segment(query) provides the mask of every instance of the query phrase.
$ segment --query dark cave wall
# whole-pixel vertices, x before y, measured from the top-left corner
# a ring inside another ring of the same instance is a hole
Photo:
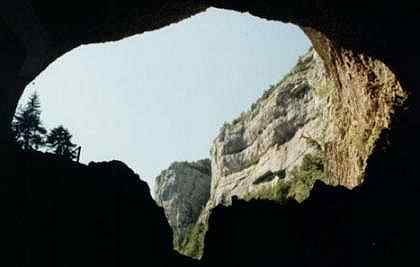
[[[10,148],[7,159],[2,159],[0,186],[0,208],[1,212],[0,231],[2,238],[0,242],[0,265],[5,266],[54,266],[58,267],[79,266],[108,266],[112,267],[123,266],[193,266],[197,264],[194,260],[188,259],[174,252],[172,244],[172,231],[167,221],[162,208],[158,207],[152,198],[146,183],[140,180],[138,176],[122,162],[114,161],[85,165],[59,158],[55,155],[36,152],[24,152],[18,149]]]
[[[283,205],[268,201],[234,201],[231,207],[217,206],[209,220],[209,229],[205,238],[204,254],[201,261],[204,266],[239,266],[246,267],[269,266],[318,266],[343,267],[419,265],[420,259],[418,255],[420,232],[417,226],[420,221],[420,217],[411,193],[418,194],[420,190],[405,186],[397,187],[408,194],[401,194],[395,191],[391,184],[386,185],[378,184],[352,190],[341,187],[330,187],[318,182],[315,186],[309,199],[300,204],[290,201]]]

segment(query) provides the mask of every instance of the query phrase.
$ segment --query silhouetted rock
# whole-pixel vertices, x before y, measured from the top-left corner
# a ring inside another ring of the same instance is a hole
[[[12,149],[8,159],[3,161],[4,167],[1,169],[10,170],[1,178],[1,204],[2,218],[0,222],[1,242],[1,252],[0,263],[4,266],[168,266],[174,261],[183,262],[189,261],[173,253],[172,244],[172,232],[166,219],[162,208],[158,207],[151,197],[147,184],[140,180],[138,176],[124,164],[118,161],[91,163],[87,166],[70,161],[61,159],[55,155],[36,152],[20,152]]]
[[[254,201],[233,200],[230,207],[219,206],[214,209],[209,221],[209,227],[205,240],[205,248],[202,263],[206,266],[239,266],[243,267],[260,266],[328,266],[332,267],[369,266],[417,266],[420,262],[418,252],[420,248],[420,214],[416,198],[420,193],[420,181],[394,182],[387,181],[380,172],[369,175],[366,179],[366,183],[352,190],[341,187],[328,186],[319,181],[315,185],[309,198],[300,204],[291,200],[283,205],[268,201]],[[369,172],[378,167],[373,161]]]

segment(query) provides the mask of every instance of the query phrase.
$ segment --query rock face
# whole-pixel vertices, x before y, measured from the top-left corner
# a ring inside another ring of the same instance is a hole
[[[231,123],[224,126],[214,141],[211,151],[212,169],[211,205],[228,204],[232,196],[244,198],[256,191],[279,182],[293,179],[292,171],[301,164],[305,155],[322,151],[326,137],[325,132],[328,121],[327,103],[329,94],[333,89],[327,79],[325,70],[319,56],[311,48],[310,51],[300,58],[298,63],[288,75],[278,84],[270,88],[250,109]]]
[[[173,230],[174,236],[174,245],[177,250],[183,242],[187,232],[196,222],[202,210],[208,201],[210,194],[211,168],[211,164],[209,159],[205,159],[194,162],[175,162],[167,169],[163,171],[156,179],[156,189],[155,196],[157,204],[164,208],[165,214]]]
[[[328,108],[329,98],[334,86],[328,79],[327,74],[320,58],[314,49],[310,49],[306,54],[301,57],[295,67],[277,85],[273,85],[250,109],[232,122],[223,126],[214,141],[211,150],[211,163],[212,173],[210,198],[197,223],[186,239],[186,243],[181,250],[188,255],[196,257],[200,256],[202,249],[203,236],[207,230],[207,222],[213,208],[218,205],[229,205],[233,196],[243,199],[270,199],[278,201],[287,198],[294,198],[301,202],[307,197],[315,179],[323,179],[324,146],[327,139],[326,132],[329,121],[329,112]],[[318,169],[310,167],[303,176],[299,175],[301,166],[308,166],[315,162]],[[182,207],[183,203],[175,203]]]
[[[326,146],[326,155],[328,163],[327,170],[329,178],[331,184],[345,186],[351,189],[363,182],[368,159],[382,131],[390,127],[392,117],[396,110],[402,107],[407,98],[407,92],[403,88],[393,72],[381,61],[361,55],[357,55],[346,49],[335,49],[329,39],[325,35],[310,29],[304,29],[323,58],[335,88],[331,96],[331,118],[327,131],[330,137]]]

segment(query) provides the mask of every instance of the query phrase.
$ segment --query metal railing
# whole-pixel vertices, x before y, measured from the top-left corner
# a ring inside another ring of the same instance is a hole
[[[72,151],[73,152],[77,152],[76,158],[76,162],[79,162],[80,161],[81,147],[82,146],[78,146],[77,148]]]

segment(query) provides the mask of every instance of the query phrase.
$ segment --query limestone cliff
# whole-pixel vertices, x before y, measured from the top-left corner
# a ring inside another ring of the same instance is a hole
[[[281,182],[293,180],[295,176],[293,170],[301,164],[306,154],[322,154],[325,139],[326,129],[328,122],[328,111],[327,106],[328,96],[332,88],[326,77],[326,73],[320,58],[312,48],[310,51],[300,58],[297,64],[289,74],[279,83],[268,90],[250,109],[231,123],[224,126],[214,141],[211,151],[212,169],[211,206],[230,202],[232,196],[236,195],[240,198],[246,198],[263,189]]]
[[[173,230],[174,236],[174,246],[177,250],[182,243],[188,230],[195,224],[203,208],[206,204],[209,198],[210,192],[211,167],[209,158],[194,162],[178,162],[172,163],[170,167],[162,172],[156,179],[156,187],[155,196],[157,204],[164,208],[165,214]]]
[[[396,110],[403,107],[408,96],[395,75],[388,66],[379,60],[362,55],[357,55],[353,52],[343,48],[336,49],[331,40],[321,33],[309,28],[303,28],[309,37],[325,63],[335,89],[331,95],[330,121],[327,132],[330,137],[325,147],[328,165],[327,170],[330,184],[342,185],[351,189],[363,182],[368,160],[382,131],[390,128],[393,116]]]
[[[390,71],[380,62],[366,60],[366,64],[374,67],[362,77],[357,78],[343,75],[343,66],[325,64],[325,57],[334,55],[333,51],[323,51],[321,56],[313,48],[301,57],[296,65],[278,84],[271,86],[255,104],[230,123],[223,125],[211,148],[211,165],[212,171],[210,197],[195,226],[190,229],[179,248],[185,254],[196,257],[200,255],[203,249],[204,236],[208,228],[208,222],[212,209],[219,205],[230,205],[233,195],[245,200],[256,199],[268,199],[283,203],[290,198],[301,202],[308,198],[315,181],[320,180],[333,185],[343,185],[350,188],[360,185],[365,174],[368,159],[381,132],[389,126],[390,115],[398,98],[404,98],[401,88]],[[322,35],[312,40],[316,47],[319,42],[327,42]],[[363,100],[372,104],[359,107],[352,102]],[[356,74],[357,69],[353,62],[348,62],[347,67],[356,69],[349,72]],[[380,90],[376,98],[376,89],[382,86],[387,90]],[[353,88],[351,93],[346,88]]]
[[[214,141],[211,150],[212,177],[210,198],[197,223],[183,247],[183,252],[192,256],[198,256],[202,250],[203,235],[207,230],[207,223],[211,210],[219,204],[229,205],[233,195],[243,199],[267,199],[282,201],[287,198],[294,198],[299,201],[303,201],[307,196],[316,179],[325,179],[324,168],[324,146],[327,139],[326,131],[329,120],[329,100],[334,84],[330,82],[320,56],[311,48],[306,54],[301,57],[296,65],[278,84],[271,86],[255,104],[247,111],[242,113],[240,117],[223,126]]]

